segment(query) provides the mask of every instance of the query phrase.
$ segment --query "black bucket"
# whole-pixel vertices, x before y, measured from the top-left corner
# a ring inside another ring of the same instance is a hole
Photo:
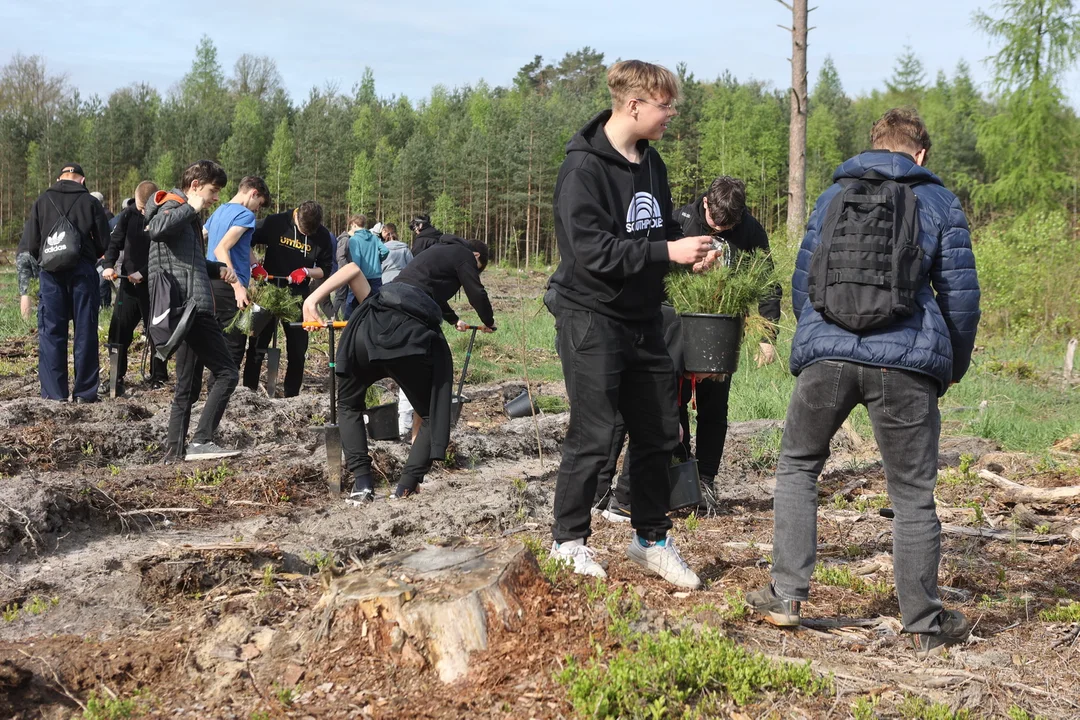
[[[236,328],[245,334],[254,337],[260,336],[274,319],[274,316],[267,310],[256,304],[252,304],[249,309],[242,311],[239,318],[237,319]]]
[[[717,373],[731,375],[737,370],[743,334],[744,318],[740,316],[692,313],[681,315],[682,337],[685,371],[692,373]]]
[[[670,488],[669,509],[673,511],[698,505],[702,500],[702,496],[697,462],[696,458],[669,466],[668,475]]]
[[[398,405],[396,401],[364,410],[365,421],[369,438],[373,440],[399,440],[398,421]]]
[[[520,395],[506,403],[504,406],[504,410],[509,418],[515,418],[528,417],[539,412],[538,407],[535,401],[530,401],[528,390],[523,390]]]

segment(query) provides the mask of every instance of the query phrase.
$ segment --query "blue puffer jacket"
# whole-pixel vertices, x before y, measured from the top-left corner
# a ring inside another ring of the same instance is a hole
[[[798,255],[792,283],[793,308],[798,322],[792,345],[790,368],[794,375],[820,359],[847,360],[872,366],[901,368],[927,374],[939,380],[941,396],[952,382],[958,382],[968,369],[980,314],[980,293],[967,222],[959,201],[933,173],[917,165],[908,154],[869,150],[846,161],[834,172],[834,180],[860,177],[871,169],[889,178],[917,184],[912,188],[918,200],[919,242],[924,251],[923,272],[929,281],[917,293],[918,311],[888,327],[857,335],[825,320],[812,306],[808,294],[808,273],[813,253],[820,243],[820,231],[828,205],[841,186],[835,184],[819,196]]]

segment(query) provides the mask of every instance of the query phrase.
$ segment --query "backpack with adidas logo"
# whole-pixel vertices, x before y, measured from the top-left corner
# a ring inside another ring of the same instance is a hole
[[[809,296],[813,307],[828,321],[856,333],[887,327],[900,318],[911,316],[916,308],[915,300],[922,273],[923,251],[918,242],[919,229],[916,198],[911,185],[892,180],[872,171],[862,178],[839,179],[842,189],[829,203],[822,223],[820,243],[812,256],[808,276]]]
[[[40,249],[39,265],[41,269],[50,272],[60,272],[70,270],[76,267],[81,259],[82,235],[75,225],[68,219],[67,215],[58,208],[51,197],[49,192],[45,196],[59,217],[53,225]]]

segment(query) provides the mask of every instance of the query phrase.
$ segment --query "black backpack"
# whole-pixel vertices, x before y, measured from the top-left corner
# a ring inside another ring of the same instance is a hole
[[[872,171],[865,177],[840,179],[842,190],[833,197],[826,210],[821,229],[821,240],[812,257],[809,270],[809,294],[812,305],[828,321],[856,333],[887,327],[899,318],[911,316],[916,308],[915,300],[922,273],[923,251],[918,242],[919,229],[916,198],[910,184],[894,181]]]
[[[40,248],[39,255],[39,262],[41,269],[50,272],[60,272],[70,270],[76,267],[81,259],[82,235],[75,225],[68,219],[67,215],[58,208],[51,198],[50,193],[46,192],[45,196],[59,217],[53,225]]]

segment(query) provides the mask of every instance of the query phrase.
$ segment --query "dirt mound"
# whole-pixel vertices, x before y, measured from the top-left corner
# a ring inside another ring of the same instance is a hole
[[[100,521],[101,515],[91,503],[84,483],[45,475],[37,480],[20,478],[4,480],[4,496],[0,503],[0,552],[6,552],[20,542],[28,549],[43,551],[54,543],[56,535],[69,530],[88,530],[92,522]]]

